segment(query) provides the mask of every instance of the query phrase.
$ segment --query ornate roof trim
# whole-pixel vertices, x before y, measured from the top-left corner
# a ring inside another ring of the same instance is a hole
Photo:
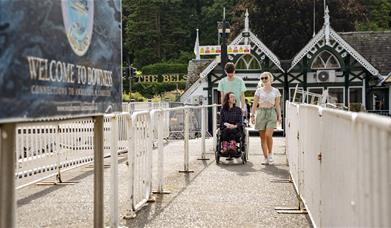
[[[374,76],[378,76],[379,75],[379,71],[371,64],[360,54],[349,44],[339,35],[332,29],[330,29],[330,34],[333,39],[340,45],[357,61]]]
[[[367,70],[373,75],[375,76],[379,75],[379,71],[371,64],[360,54],[348,43],[339,35],[331,28],[330,29],[330,37],[332,38],[347,52],[357,61]],[[303,57],[307,55],[307,54],[317,43],[323,39],[325,39],[325,25],[310,41],[294,58],[291,64],[291,66],[288,70],[288,72],[292,70],[302,59]]]
[[[214,59],[200,74],[200,78],[203,79],[216,67],[219,63],[217,60],[218,59]]]
[[[283,73],[285,71],[282,69],[280,61],[277,56],[260,41],[255,35],[255,34],[250,31],[250,40],[273,62]]]
[[[291,64],[291,66],[288,70],[287,72],[291,71],[301,60],[304,56],[306,56],[309,51],[321,40],[324,38],[324,26],[307,44],[294,58]]]
[[[192,94],[194,93],[194,92],[202,83],[203,78],[199,78],[181,95],[180,100],[182,102],[186,99]]]

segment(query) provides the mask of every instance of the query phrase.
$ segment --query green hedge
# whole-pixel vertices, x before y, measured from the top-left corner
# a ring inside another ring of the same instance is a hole
[[[137,102],[143,102],[147,101],[147,98],[146,98],[139,93],[137,92],[133,93],[129,94],[131,95],[124,93],[122,97],[124,102],[128,102],[132,99],[133,99]]]
[[[183,90],[185,89],[186,83],[187,82],[170,82],[164,83],[150,82],[146,83],[140,82],[142,83],[133,83],[132,86],[132,91],[134,92],[138,92],[144,96],[148,98],[152,98],[154,95],[158,95],[168,91],[172,91],[177,89],[177,83],[178,85],[178,89]]]
[[[156,63],[158,64],[153,64],[142,67],[142,69],[141,70],[144,75],[149,75],[156,74],[158,75],[170,73],[179,73],[186,74],[187,72],[187,64],[176,64],[170,63],[172,64],[166,63]]]

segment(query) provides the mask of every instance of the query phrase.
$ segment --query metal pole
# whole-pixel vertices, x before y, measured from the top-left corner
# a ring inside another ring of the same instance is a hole
[[[115,227],[115,228],[119,226],[119,222],[118,201],[118,147],[118,117],[114,115],[111,119],[111,153],[111,227]]]
[[[189,109],[187,106],[184,110],[184,170],[179,172],[189,173],[190,172],[194,172],[189,170]]]
[[[158,185],[157,190],[152,193],[159,194],[167,194],[171,193],[169,191],[165,191],[163,185],[164,187],[164,152],[163,137],[163,133],[165,125],[164,123],[165,121],[164,119],[166,111],[162,110],[158,111],[157,110],[158,120],[157,134],[158,142]],[[153,115],[150,116],[153,118]],[[153,126],[155,125],[154,123]]]
[[[223,71],[223,77],[227,76],[226,75],[225,71],[224,71],[226,63],[227,63],[228,59],[227,52],[226,35],[226,26],[225,13],[225,9],[224,7],[224,12],[222,24],[222,36],[221,53],[221,64]]]
[[[213,133],[212,131],[213,137],[213,150],[216,150],[217,142],[217,138],[216,134],[217,128],[217,106],[213,106],[213,113],[212,117],[213,125],[212,124]]]
[[[202,159],[205,159],[205,109],[203,106],[201,109],[201,128],[202,144]]]
[[[160,111],[158,117],[159,117],[158,122],[161,124],[158,124],[158,159],[159,163],[158,168],[158,181],[159,179],[158,188],[158,192],[161,193],[163,192],[163,167],[164,155],[163,136],[163,125],[162,123],[164,112]]]
[[[185,112],[184,129],[184,153],[184,171],[189,171],[189,109],[187,108],[185,108]]]
[[[128,140],[127,138],[128,144],[128,178],[129,176],[128,198],[129,204],[130,202],[129,208],[125,216],[124,215],[124,219],[131,219],[136,217],[136,214],[134,210],[133,211],[134,205],[134,162],[135,158],[134,153],[135,140],[134,135],[133,121],[130,114],[126,115],[127,121],[127,126]]]
[[[15,153],[16,143],[15,130],[16,124],[5,124],[0,126],[0,228],[12,228],[16,226],[16,219],[15,214],[16,210],[15,189],[15,161],[16,163]]]
[[[104,120],[103,116],[95,116],[94,119],[94,228],[100,228],[104,227],[104,174],[104,157],[103,142],[104,138],[103,131],[103,126]]]
[[[205,142],[206,130],[206,115],[205,117],[206,112],[205,111],[206,107],[202,107],[201,110],[201,143],[201,158],[197,160],[208,160],[210,159],[206,158],[205,152],[206,148]]]

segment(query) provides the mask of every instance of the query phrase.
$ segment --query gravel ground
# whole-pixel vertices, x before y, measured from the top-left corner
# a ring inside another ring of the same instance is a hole
[[[297,202],[293,185],[289,183],[275,183],[270,181],[277,179],[287,179],[289,175],[285,152],[285,138],[274,138],[275,149],[274,155],[275,165],[264,166],[260,164],[262,159],[258,137],[250,137],[250,151],[248,164],[242,165],[241,160],[227,161],[223,157],[221,164],[217,165],[212,152],[212,139],[207,139],[207,156],[210,160],[203,161],[197,160],[201,155],[200,139],[190,141],[190,168],[194,173],[187,174],[179,173],[183,168],[183,141],[170,141],[164,148],[164,190],[169,190],[171,194],[155,195],[157,201],[149,204],[138,211],[136,219],[126,220],[122,219],[129,207],[128,196],[128,175],[125,155],[120,155],[119,174],[119,206],[121,226],[128,227],[311,227],[310,222],[307,215],[292,215],[278,214],[273,208],[279,206],[296,206]],[[63,180],[79,182],[71,185],[39,186],[34,184],[17,191],[17,227],[93,227],[93,169],[88,165],[63,173]],[[110,168],[105,168],[105,224],[110,227],[110,209],[109,205],[110,189]],[[154,151],[153,162],[154,188],[157,184],[157,151]],[[106,159],[105,164],[110,165],[110,159]]]

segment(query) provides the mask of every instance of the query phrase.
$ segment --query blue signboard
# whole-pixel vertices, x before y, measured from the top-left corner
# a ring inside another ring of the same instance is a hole
[[[110,111],[120,111],[122,98],[121,87],[121,4],[120,0],[21,0],[0,0],[0,122],[18,121],[23,119],[62,116],[79,116],[100,114]]]

